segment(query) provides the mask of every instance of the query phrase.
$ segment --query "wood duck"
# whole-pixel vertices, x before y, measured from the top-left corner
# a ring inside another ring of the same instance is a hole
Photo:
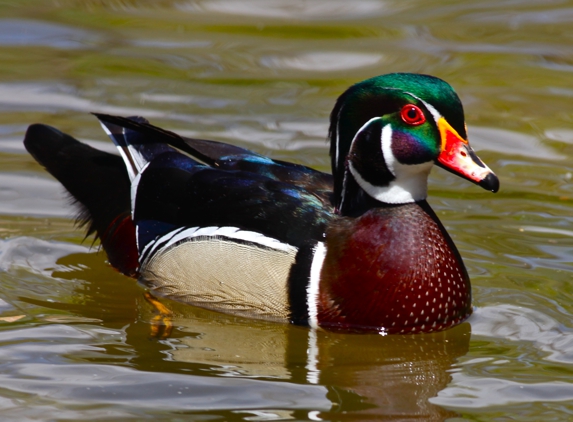
[[[123,117],[95,114],[119,151],[120,156],[97,150],[51,127],[39,124],[29,126],[24,142],[31,155],[64,185],[80,207],[79,221],[88,225],[88,233],[98,236],[113,266],[126,275],[137,277],[152,293],[197,306],[248,317],[267,319],[339,331],[372,332],[382,334],[430,332],[442,330],[464,321],[472,312],[470,280],[458,250],[426,200],[428,176],[433,163],[495,193],[499,187],[498,178],[476,155],[468,143],[462,103],[450,85],[438,78],[419,74],[396,73],[378,76],[353,85],[339,97],[330,116],[329,136],[332,176],[298,164],[274,160],[236,146],[208,140],[186,138],[154,126],[141,117]]]

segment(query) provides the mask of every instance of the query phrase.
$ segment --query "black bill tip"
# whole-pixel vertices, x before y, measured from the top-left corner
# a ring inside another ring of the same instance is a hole
[[[498,191],[500,186],[500,183],[498,177],[493,173],[489,173],[486,177],[479,182],[478,185],[485,189],[490,191],[494,193]]]

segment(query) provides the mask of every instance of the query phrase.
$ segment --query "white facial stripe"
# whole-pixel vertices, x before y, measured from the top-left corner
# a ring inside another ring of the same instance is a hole
[[[434,162],[432,161],[425,163],[410,165],[401,164],[395,157],[392,151],[392,129],[390,123],[382,128],[381,139],[381,147],[387,169],[395,176],[395,180],[390,183],[389,186],[376,186],[365,180],[351,163],[353,162],[349,162],[349,170],[361,188],[374,198],[385,203],[393,203],[393,204],[414,202],[422,200],[427,197],[427,179]],[[419,101],[425,106],[430,113],[437,124],[442,116],[435,107],[412,93],[407,92],[407,94]],[[362,126],[353,138],[349,151],[351,151],[355,140],[360,133],[372,122],[381,117],[376,117],[371,119]],[[343,184],[342,203],[344,200],[346,181],[346,175]],[[338,153],[338,138],[337,140],[337,155]]]
[[[392,129],[390,123],[382,128],[381,137],[381,147],[385,162],[388,169],[396,178],[387,186],[376,186],[365,180],[356,169],[350,161],[349,164],[349,170],[361,188],[374,198],[382,202],[395,204],[402,203],[410,203],[425,199],[427,196],[427,179],[433,164],[432,160],[426,163],[408,165],[402,164],[395,158],[392,149]]]
[[[433,117],[436,124],[437,124],[439,120],[442,116],[433,106],[425,101],[409,92],[406,93],[408,94],[419,101],[423,103],[425,107],[429,110]]]
[[[309,318],[308,322],[311,327],[315,329],[318,328],[318,299],[319,293],[320,275],[326,254],[326,247],[323,242],[318,242],[314,249],[314,253],[310,273],[309,283],[307,287],[307,302]]]
[[[381,117],[376,117],[372,118],[363,125],[356,133],[351,143],[349,150],[349,152],[352,151],[353,145],[359,134],[369,126],[373,121],[381,119]]]
[[[391,173],[396,177],[396,174],[394,168],[395,158],[392,151],[392,133],[393,133],[391,125],[387,123],[383,128],[381,132],[381,147],[386,166]]]

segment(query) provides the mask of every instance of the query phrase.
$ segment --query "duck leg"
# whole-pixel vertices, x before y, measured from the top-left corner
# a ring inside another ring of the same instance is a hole
[[[163,339],[167,338],[171,335],[173,328],[172,318],[173,314],[168,308],[149,292],[145,292],[144,295],[145,300],[153,307],[156,314],[151,320],[150,335],[152,338]]]

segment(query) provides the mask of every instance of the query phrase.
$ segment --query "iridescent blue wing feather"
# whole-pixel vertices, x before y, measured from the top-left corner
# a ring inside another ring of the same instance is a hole
[[[114,140],[118,146],[125,140],[126,144],[132,145],[165,144],[176,148],[190,155],[197,161],[204,163],[209,166],[223,170],[231,170],[244,171],[261,175],[274,180],[292,184],[310,191],[322,201],[325,207],[330,207],[332,203],[332,192],[333,180],[332,175],[315,170],[305,166],[278,160],[273,160],[244,148],[216,141],[182,137],[174,133],[152,125],[146,120],[140,117],[132,117],[128,118],[94,113],[113,140],[115,135],[120,142]]]
[[[330,176],[303,166],[274,161],[245,149],[211,141],[182,138],[175,134],[153,126],[140,118],[121,118],[113,116],[97,115],[124,157],[126,164],[134,166],[132,181],[132,208],[133,218],[138,228],[140,250],[152,239],[176,227],[191,226],[231,226],[246,230],[258,232],[296,246],[303,239],[322,239],[325,225],[333,216],[333,210],[328,197]],[[185,155],[174,148],[190,154]]]

